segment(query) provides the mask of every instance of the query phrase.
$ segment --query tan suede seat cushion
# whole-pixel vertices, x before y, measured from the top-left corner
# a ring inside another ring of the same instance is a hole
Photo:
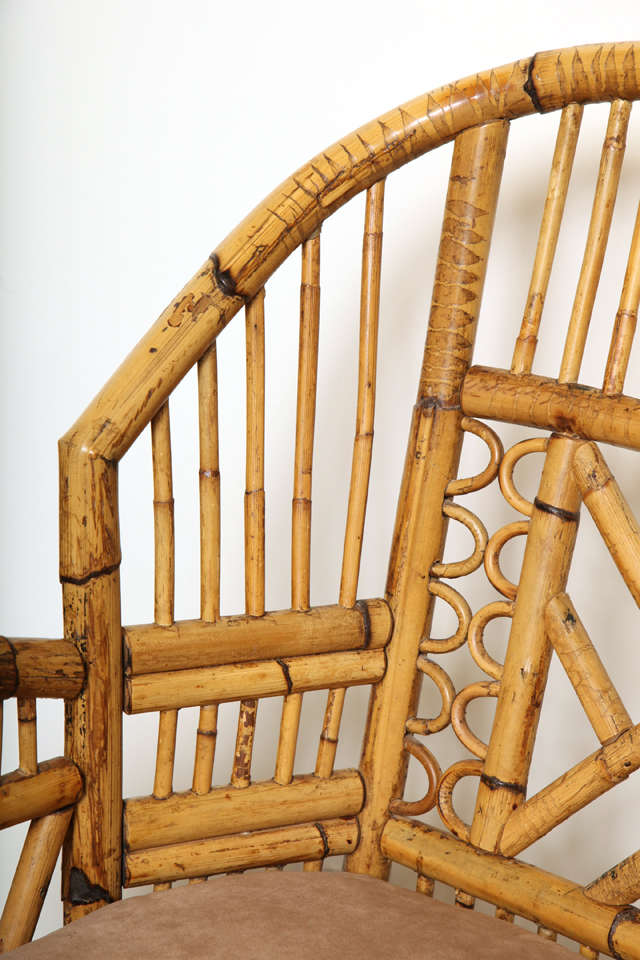
[[[214,878],[205,883],[130,898],[106,907],[69,926],[11,953],[18,960],[102,960],[113,957],[119,960],[199,960],[203,958],[263,958],[267,960],[298,960],[303,957],[331,960],[378,960],[396,958],[411,960],[486,960],[495,958],[552,960],[572,956],[569,951],[517,926],[435,900],[374,879],[342,873],[265,872]]]

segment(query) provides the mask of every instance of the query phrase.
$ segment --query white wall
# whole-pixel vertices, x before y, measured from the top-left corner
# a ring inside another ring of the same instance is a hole
[[[350,129],[406,99],[457,77],[546,49],[582,43],[632,38],[639,21],[635,0],[615,3],[489,3],[351,2],[243,4],[125,0],[5,0],[0,9],[2,127],[1,376],[0,429],[3,457],[0,503],[0,631],[10,636],[57,636],[62,628],[57,574],[57,441],[126,353],[229,229],[290,171]],[[448,148],[393,176],[387,188],[378,433],[361,596],[381,595],[410,406],[415,390],[449,159]],[[313,603],[336,600],[355,391],[345,383],[355,361],[362,198],[328,222],[324,232],[321,373],[314,486]],[[478,359],[507,364],[523,306],[556,125],[537,117],[514,125],[486,294]],[[288,539],[299,260],[295,255],[268,292],[268,492],[269,608],[288,604]],[[582,558],[569,584],[582,614],[633,716],[636,690],[635,610],[585,516],[581,534]],[[225,503],[223,613],[242,610],[243,375],[241,319],[221,339],[222,466]],[[145,436],[122,464],[123,596],[126,622],[152,618],[150,454]],[[194,383],[179,390],[173,406],[178,561],[177,616],[198,615]],[[576,854],[575,879],[587,880],[639,844],[619,801],[632,799],[627,784],[625,797],[599,804],[540,848],[539,860],[559,871]],[[584,141],[597,151],[578,156],[568,212],[576,226],[563,233],[545,321],[549,330],[567,320],[584,240],[606,110],[595,107],[585,122]],[[597,746],[562,675],[552,674],[561,705],[544,717],[532,784],[537,788]],[[611,294],[599,297],[594,320],[594,359],[585,362],[583,381],[599,383],[638,196],[638,130],[632,137],[616,222],[620,235],[609,270]],[[151,791],[155,721],[127,724],[128,794]],[[61,752],[61,711],[41,704],[40,743],[42,758]],[[302,767],[312,769],[321,699],[308,697],[312,733],[301,744]],[[193,722],[186,718],[176,782],[188,787]],[[16,832],[0,838],[0,898],[9,881]],[[256,762],[259,776],[271,776],[273,745],[262,732]],[[5,720],[5,771],[16,765],[13,715]],[[56,926],[58,912],[56,880],[37,934]],[[482,507],[490,532],[514,516],[508,507]],[[233,723],[220,745],[219,779],[226,778]],[[277,703],[262,706],[262,728],[277,729]],[[471,595],[474,609],[493,597],[475,578]],[[624,486],[632,503],[638,468],[632,457]],[[360,728],[365,700],[356,696],[348,718]],[[410,795],[419,795],[423,775],[411,770]],[[554,376],[556,367],[544,364],[544,342],[538,370]],[[620,627],[610,624],[612,604],[621,612]],[[614,450],[606,456],[617,467],[624,459]],[[464,665],[466,682],[477,677]]]

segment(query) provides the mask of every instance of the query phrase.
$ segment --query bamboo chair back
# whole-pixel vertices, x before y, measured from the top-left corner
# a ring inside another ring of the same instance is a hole
[[[418,889],[431,895],[435,879],[453,887],[461,907],[488,900],[507,921],[519,914],[539,924],[540,935],[572,937],[583,955],[639,956],[640,852],[584,888],[514,859],[524,849],[640,766],[640,738],[566,590],[582,502],[591,514],[636,603],[640,600],[640,530],[599,449],[602,442],[640,450],[640,400],[623,393],[640,297],[640,212],[636,224],[601,388],[584,388],[578,380],[610,227],[632,104],[640,93],[640,47],[630,42],[544,53],[442,88],[392,111],[326,150],[279,187],[215,250],[61,441],[61,564],[67,640],[50,647],[50,657],[65,656],[65,685],[46,688],[68,699],[66,758],[38,768],[31,742],[32,693],[27,680],[2,688],[19,697],[22,774],[2,778],[6,793],[56,777],[56,803],[28,806],[27,817],[59,844],[74,813],[65,853],[63,887],[67,919],[75,919],[120,896],[122,884],[165,887],[177,880],[303,860],[306,870],[318,870],[327,856],[346,853],[346,870],[387,878],[391,861],[416,870]],[[454,147],[423,362],[411,424],[384,597],[360,598],[358,582],[373,441],[385,178],[408,161],[450,140]],[[321,225],[326,218],[361,191],[366,191],[355,435],[340,584],[336,604],[312,608],[310,590],[311,497],[319,330]],[[471,365],[511,119],[559,110],[558,133],[530,285],[510,370]],[[299,354],[292,512],[291,609],[265,614],[265,287],[277,267],[301,247]],[[217,336],[243,307],[246,326],[246,489],[244,505],[245,610],[234,616],[221,616]],[[559,366],[542,377],[532,367],[585,104],[611,102],[582,267]],[[174,621],[175,549],[169,399],[174,387],[194,364],[198,372],[201,603],[199,619]],[[155,550],[154,623],[121,627],[117,463],[148,424],[152,437]],[[541,791],[527,798],[527,784],[549,664],[555,650],[602,746]],[[155,778],[151,795],[122,802],[122,711],[160,714]],[[345,690],[360,683],[373,686],[359,770],[334,770]],[[260,699],[284,698],[274,779],[254,783],[250,770]],[[328,691],[314,773],[293,773],[303,696],[312,690]],[[492,534],[459,499],[497,480],[505,499],[523,517]],[[219,703],[239,701],[236,747],[228,786],[212,786]],[[173,790],[178,710],[200,708],[191,791]],[[500,598],[475,611],[451,582],[483,567]],[[545,454],[537,496],[526,501],[512,479],[517,462],[532,451]],[[439,658],[465,644],[484,677],[458,688]],[[471,432],[486,443],[490,463],[473,478],[457,477],[463,438]],[[472,757],[441,770],[430,737],[450,727]],[[495,719],[486,745],[470,728],[466,710],[473,700],[489,697],[496,700]],[[465,525],[475,546],[464,561],[442,561],[449,520]],[[498,617],[512,621],[506,658],[499,664],[486,650],[483,630]],[[464,776],[477,778],[476,810],[469,825],[455,812],[453,790]],[[501,571],[500,552],[513,537],[527,538],[519,581],[511,583]],[[545,432],[503,451],[501,440],[485,420],[507,422]],[[430,786],[421,801],[403,799],[409,756],[423,765]],[[447,640],[430,636],[436,598],[453,608],[459,625]],[[438,690],[442,708],[433,719],[419,716],[419,692],[424,677]],[[8,905],[3,922],[8,946],[28,938]],[[446,831],[411,819],[436,809]],[[21,675],[21,648],[15,642],[7,653]]]

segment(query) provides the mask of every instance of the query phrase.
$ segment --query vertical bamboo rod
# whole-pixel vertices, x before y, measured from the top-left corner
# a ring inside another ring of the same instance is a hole
[[[456,138],[445,208],[428,332],[398,504],[386,592],[395,620],[392,638],[387,648],[387,669],[384,677],[372,690],[361,764],[366,787],[366,802],[360,817],[362,839],[355,853],[347,858],[347,870],[386,878],[390,866],[379,845],[391,800],[402,796],[407,766],[404,741],[407,718],[415,712],[420,678],[415,666],[421,640],[430,625],[433,603],[426,577],[433,563],[441,558],[447,520],[441,511],[447,485],[456,475],[462,439],[460,401],[461,386],[471,361],[508,134],[508,122],[499,121],[468,129]]]
[[[585,251],[569,326],[558,381],[563,382],[575,382],[578,378],[608,238],[618,186],[626,142],[626,135],[631,107],[631,102],[619,99],[612,101],[605,140],[603,146],[595,195]]]
[[[19,752],[19,769],[26,774],[33,775],[37,773],[37,733],[36,700],[32,698],[18,698],[17,705]]]
[[[417,876],[416,887],[416,892],[418,892],[429,897],[433,897],[434,893],[435,882],[432,878],[419,873]]]
[[[264,403],[265,399],[264,306],[265,292],[262,288],[245,309],[246,325],[246,483],[244,520],[245,536],[245,605],[247,615],[261,617],[265,612],[265,503],[264,480]],[[231,779],[232,785],[239,788],[247,787],[250,783],[251,765],[258,701],[245,700],[240,703],[236,748]]]
[[[312,471],[317,379],[320,288],[320,236],[317,232],[302,245],[300,304],[300,321],[294,474],[292,513],[292,610],[306,610],[310,609],[310,563]],[[293,774],[302,700],[302,694],[289,694],[284,698],[275,774],[276,781],[285,784],[290,782]]]
[[[169,625],[173,622],[174,610],[175,555],[174,534],[174,508],[172,482],[170,423],[168,403],[164,403],[151,422],[152,449],[154,485],[155,596],[154,600],[155,622],[161,625]],[[162,799],[172,794],[178,710],[166,710],[159,713],[158,741],[153,795]],[[167,889],[171,884],[161,883],[154,885],[156,890]]]
[[[220,616],[220,483],[219,460],[217,351],[215,341],[198,363],[199,437],[200,459],[199,482],[200,497],[201,575],[201,620],[214,623]],[[211,789],[217,732],[218,705],[207,705],[200,708],[196,742],[196,750],[192,788],[196,794],[205,794]]]
[[[545,628],[544,613],[548,601],[565,588],[577,531],[581,496],[573,472],[573,458],[579,441],[553,434],[550,440],[539,488],[531,518],[494,722],[484,764],[470,836],[471,843],[486,850],[496,850],[507,818],[524,801],[532,754],[552,650]]]
[[[352,607],[356,601],[362,542],[368,493],[373,439],[379,314],[384,196],[385,181],[381,180],[367,190],[363,243],[360,309],[360,333],[357,410],[351,477],[343,557],[339,602],[343,606]],[[329,777],[333,770],[346,688],[329,691],[315,770],[317,776]]]
[[[517,374],[531,372],[544,305],[568,190],[583,112],[583,105],[572,103],[565,107],[562,111],[552,164],[529,290],[521,328],[515,347],[510,371]]]
[[[639,203],[619,307],[615,320],[603,384],[603,392],[608,395],[614,395],[622,393],[637,321],[638,308],[640,300],[640,205]]]
[[[356,600],[371,463],[374,421],[382,246],[382,230],[385,180],[381,180],[367,191],[363,245],[360,311],[360,332],[357,409],[350,488],[344,546],[339,603],[343,606],[352,607]]]

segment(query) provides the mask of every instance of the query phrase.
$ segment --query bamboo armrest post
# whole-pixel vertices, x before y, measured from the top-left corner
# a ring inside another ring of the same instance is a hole
[[[368,798],[361,817],[362,839],[357,851],[348,859],[347,870],[387,877],[390,864],[380,848],[380,838],[391,800],[402,796],[408,760],[403,748],[407,718],[415,715],[420,676],[415,667],[421,639],[429,629],[433,598],[425,589],[424,574],[441,555],[447,519],[441,509],[447,485],[455,477],[462,438],[459,403],[461,384],[470,365],[509,126],[499,122],[472,128],[456,138],[442,230],[431,313],[418,396],[413,419],[396,519],[387,590],[396,625],[388,650],[388,665],[383,681],[373,689],[361,762]],[[464,291],[465,311],[459,310],[451,291],[459,288]],[[432,522],[439,514],[441,523]]]
[[[75,642],[84,661],[90,666],[83,692],[65,705],[65,754],[82,772],[86,786],[75,808],[71,829],[64,843],[62,888],[66,921],[78,918],[121,895],[122,753],[122,652],[119,573],[120,555],[116,461],[97,455],[90,446],[78,440],[77,425],[59,443],[61,486],[60,509],[60,575],[63,587],[64,631],[66,640]],[[78,879],[86,886],[83,895],[78,892]],[[92,894],[85,896],[87,883]]]

